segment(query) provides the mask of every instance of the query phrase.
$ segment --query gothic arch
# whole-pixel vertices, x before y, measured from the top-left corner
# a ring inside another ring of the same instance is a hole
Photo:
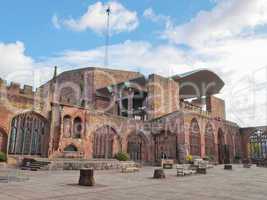
[[[197,156],[201,156],[201,139],[200,128],[198,122],[195,118],[193,118],[190,125],[189,141],[190,143],[190,155]]]
[[[169,131],[161,131],[159,134],[155,135],[154,142],[155,140],[155,159],[156,161],[160,161],[162,159],[172,159],[176,160],[177,158],[177,138],[176,134]]]
[[[137,132],[135,131],[128,135],[127,140],[127,152],[129,155],[131,160],[138,161],[144,161],[148,160],[148,148],[147,150],[148,141],[146,137],[142,132]]]
[[[209,121],[206,125],[205,130],[205,152],[206,156],[210,156],[214,157],[215,155],[215,143],[214,130],[212,125]]]
[[[113,158],[115,153],[116,153],[116,149],[118,149],[119,141],[119,137],[115,129],[110,126],[106,125],[97,129],[94,134],[93,141],[93,157],[96,158],[103,158],[108,159]]]
[[[73,137],[76,138],[81,138],[82,135],[83,125],[82,119],[80,117],[76,117],[73,121]]]
[[[48,152],[49,129],[49,124],[47,120],[40,114],[33,111],[28,111],[30,112],[25,112],[17,115],[13,117],[11,124],[11,130],[9,135],[8,154],[30,155],[34,155],[47,156]]]
[[[62,103],[74,105],[79,105],[80,91],[80,87],[70,82],[65,82],[64,84],[60,86],[59,91],[59,101]]]
[[[65,115],[63,118],[63,136],[66,138],[70,138],[72,134],[72,120],[70,115]]]

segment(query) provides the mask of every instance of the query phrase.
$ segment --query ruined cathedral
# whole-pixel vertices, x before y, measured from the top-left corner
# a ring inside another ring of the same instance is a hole
[[[227,160],[232,163],[236,157],[246,158],[250,156],[258,156],[249,149],[247,143],[252,142],[254,132],[259,130],[255,128],[247,129],[241,129],[236,123],[226,120],[225,102],[216,96],[224,86],[223,80],[213,72],[208,70],[198,70],[169,77],[153,74],[146,76],[138,72],[117,70],[92,67],[63,72],[57,76],[56,72],[52,79],[34,91],[30,85],[22,87],[16,83],[7,84],[4,80],[0,80],[0,151],[5,152],[10,163],[25,157],[38,158],[46,158],[50,160],[61,158],[90,160],[95,159],[112,159],[119,152],[127,152],[131,160],[152,164],[158,162],[163,158],[173,159],[177,162],[184,162],[188,155],[211,158],[218,163],[223,163]],[[262,151],[260,156],[266,155]]]

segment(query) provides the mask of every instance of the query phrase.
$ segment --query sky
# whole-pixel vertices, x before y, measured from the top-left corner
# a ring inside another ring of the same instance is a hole
[[[36,87],[51,78],[55,64],[59,68],[60,72],[78,68],[104,65],[104,52],[106,24],[105,9],[111,6],[110,29],[109,63],[107,67],[119,69],[138,71],[147,75],[151,73],[157,73],[164,76],[169,76],[201,68],[207,68],[217,73],[225,81],[225,87],[218,96],[226,100],[226,107],[227,119],[237,122],[241,126],[267,125],[267,0],[144,0],[140,1],[126,0],[103,1],[83,0],[38,1],[34,0],[21,1],[17,0],[0,1],[0,77],[7,80],[32,85]]]

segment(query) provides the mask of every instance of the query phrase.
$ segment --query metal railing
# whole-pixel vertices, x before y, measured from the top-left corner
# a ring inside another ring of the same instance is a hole
[[[201,107],[197,106],[187,102],[181,101],[180,102],[180,109],[186,111],[192,112],[202,115],[209,117],[211,117],[211,112],[203,110]]]

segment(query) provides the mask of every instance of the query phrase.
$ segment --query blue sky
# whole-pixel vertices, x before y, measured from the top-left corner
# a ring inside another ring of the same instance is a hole
[[[8,81],[14,81],[33,85],[35,87],[50,79],[53,73],[53,68],[56,64],[61,71],[91,66],[103,66],[104,60],[104,47],[105,39],[104,34],[106,21],[104,12],[109,4],[112,10],[111,19],[111,35],[109,50],[109,67],[127,70],[137,70],[145,74],[156,73],[165,76],[169,76],[201,68],[207,68],[219,74],[226,84],[219,96],[226,100],[228,119],[235,121],[244,126],[253,125],[267,125],[267,61],[266,57],[267,47],[267,5],[266,0],[130,0],[93,1],[89,0],[49,0],[43,1],[29,0],[25,1],[17,0],[7,0],[0,3],[0,76]]]
[[[1,41],[7,43],[17,41],[23,41],[26,47],[26,53],[36,59],[45,56],[49,56],[67,49],[73,49],[84,50],[100,46],[104,44],[104,37],[97,34],[90,30],[78,33],[67,29],[56,29],[51,22],[51,18],[55,14],[60,17],[78,17],[85,13],[89,5],[96,3],[98,1],[88,0],[66,0],[54,1],[50,0],[44,1],[29,0],[25,1],[13,0],[1,1],[0,13],[2,17],[0,19],[1,28],[0,37]],[[155,24],[150,21],[145,19],[142,15],[145,10],[151,7],[157,12],[170,17],[178,24],[188,22],[198,11],[203,9],[208,10],[212,8],[214,4],[207,0],[148,0],[143,0],[138,3],[131,0],[122,0],[121,3],[130,10],[137,12],[140,19],[140,25],[135,31],[114,35],[111,40],[111,44],[117,43],[127,40],[146,40],[155,43],[166,42],[158,38],[156,33],[160,28],[164,27],[164,24]]]

